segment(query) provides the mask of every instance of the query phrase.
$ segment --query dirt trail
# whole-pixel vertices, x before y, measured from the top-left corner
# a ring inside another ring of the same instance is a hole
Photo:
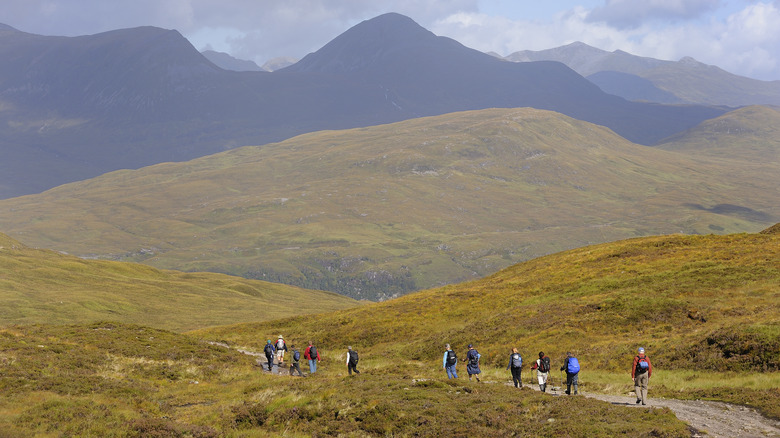
[[[764,417],[752,408],[720,402],[693,400],[685,400],[654,398],[650,395],[647,406],[637,405],[635,396],[621,396],[579,392],[583,396],[615,404],[640,409],[644,409],[656,407],[666,407],[673,411],[677,418],[689,424],[695,431],[692,437],[730,438],[734,437],[747,438],[755,438],[780,437],[780,422]],[[262,354],[238,349],[242,353],[258,357],[257,364],[267,372]],[[565,396],[561,388],[550,385],[550,394],[557,396]],[[275,363],[274,374],[288,374],[286,367],[279,369]],[[539,391],[538,385],[525,383],[524,387]],[[227,344],[214,342],[212,344],[230,348]]]
[[[677,418],[687,423],[698,432],[692,436],[697,437],[725,437],[755,438],[780,437],[780,422],[766,418],[753,409],[747,407],[720,402],[696,400],[684,400],[656,398],[649,397],[647,406],[636,405],[636,396],[620,396],[590,393],[584,393],[580,390],[581,395],[619,405],[640,409],[644,408],[665,407],[673,411]],[[551,394],[562,395],[559,389]],[[537,390],[538,385],[526,385]]]

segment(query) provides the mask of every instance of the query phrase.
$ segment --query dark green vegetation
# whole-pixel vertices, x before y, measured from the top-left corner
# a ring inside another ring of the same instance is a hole
[[[82,256],[138,261],[157,267],[194,271],[213,271],[337,292],[357,298],[384,299],[415,290],[482,277],[517,262],[567,249],[629,237],[680,232],[691,234],[755,232],[777,222],[780,212],[777,200],[777,176],[780,172],[775,134],[769,130],[731,133],[728,140],[742,148],[739,138],[747,135],[751,160],[706,156],[697,150],[675,152],[632,144],[607,129],[551,112],[529,109],[504,109],[457,113],[362,129],[319,132],[260,147],[246,147],[183,163],[162,164],[135,171],[119,171],[86,181],[62,186],[42,194],[0,201],[0,221],[4,232],[31,245],[51,248]],[[730,113],[717,122],[750,125],[753,115],[762,115],[752,126],[780,126],[780,113],[755,107]],[[691,131],[664,148],[704,141],[700,131]]]
[[[212,329],[199,332],[204,338],[221,339],[240,345],[250,345],[260,334],[278,331],[297,337],[312,337],[327,349],[343,349],[345,345],[357,346],[365,357],[404,358],[440,364],[444,344],[448,342],[464,353],[467,343],[477,344],[486,366],[505,367],[510,347],[517,346],[528,361],[543,350],[558,364],[569,349],[577,354],[585,371],[582,378],[587,388],[590,373],[613,373],[617,381],[625,380],[636,348],[644,345],[658,370],[653,391],[677,397],[710,397],[754,404],[776,418],[780,417],[780,318],[780,233],[649,237],[587,247],[542,257],[506,269],[484,279],[413,294],[398,299],[324,315],[314,320],[301,318]],[[684,373],[692,371],[707,375],[713,381],[705,388],[683,389],[665,384],[675,372]],[[737,383],[740,373],[767,375],[767,383],[757,388],[746,388]]]
[[[56,324],[92,322],[107,319],[181,331],[225,324],[273,319],[285,316],[341,309],[357,305],[355,301],[334,293],[304,290],[295,287],[210,273],[186,273],[160,270],[142,264],[87,260],[46,250],[32,249],[0,233],[0,326],[11,324],[50,323]]]

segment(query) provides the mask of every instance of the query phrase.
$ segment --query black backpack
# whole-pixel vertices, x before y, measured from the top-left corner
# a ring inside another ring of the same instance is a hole
[[[266,355],[271,355],[274,353],[273,346],[274,345],[270,344],[267,343],[264,348],[264,351]]]
[[[549,372],[550,368],[550,361],[549,357],[545,356],[540,360],[539,371],[542,372]]]
[[[317,357],[318,353],[316,347],[312,345],[309,350],[309,355],[312,360],[317,360]]]
[[[447,353],[447,365],[452,366],[450,365],[455,365],[457,362],[457,357],[455,352],[451,350],[450,349]]]
[[[354,350],[349,352],[350,359],[350,363],[354,365],[357,365],[359,360],[358,353]]]

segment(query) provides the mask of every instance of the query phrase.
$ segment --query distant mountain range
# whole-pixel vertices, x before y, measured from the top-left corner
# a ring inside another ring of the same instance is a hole
[[[672,233],[700,234],[757,231],[778,222],[777,177],[780,172],[779,147],[774,127],[780,126],[780,111],[765,107],[747,107],[707,121],[671,142],[653,148],[633,144],[606,128],[548,111],[529,109],[492,109],[455,113],[366,128],[305,134],[279,143],[240,148],[186,162],[161,164],[134,171],[114,172],[33,195],[0,201],[0,223],[7,234],[30,245],[54,249],[85,257],[143,262],[157,267],[193,271],[213,271],[331,291],[362,299],[385,299],[419,289],[477,278],[509,265],[565,249],[636,236]]]
[[[724,113],[724,109],[700,106],[668,106],[630,102],[604,92],[560,62],[510,63],[468,48],[448,38],[435,36],[404,15],[386,14],[357,25],[292,66],[269,73],[226,71],[210,62],[176,31],[144,27],[77,37],[53,37],[28,34],[4,25],[0,30],[0,152],[0,198],[38,192],[60,184],[92,177],[112,170],[138,167],[166,161],[182,161],[240,146],[278,141],[306,132],[367,126],[450,112],[495,107],[532,107],[551,110],[608,127],[633,142],[649,145]]]
[[[689,103],[711,105],[741,106],[748,105],[771,105],[780,106],[780,80],[762,81],[731,74],[717,67],[701,63],[690,57],[686,57],[676,62],[637,56],[619,50],[608,52],[580,42],[576,42],[565,46],[541,51],[518,51],[504,58],[516,62],[551,61],[562,62],[597,85],[606,92],[632,100],[642,100],[664,103]]]
[[[258,66],[255,62],[248,60],[244,60],[236,58],[227,53],[210,50],[205,50],[200,53],[213,63],[222,69],[236,71],[262,71],[271,72],[291,65],[298,61],[297,59],[286,57],[275,58],[268,61],[262,66]]]

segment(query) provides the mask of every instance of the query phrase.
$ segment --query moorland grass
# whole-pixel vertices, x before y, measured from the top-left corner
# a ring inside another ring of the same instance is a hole
[[[780,361],[780,234],[763,233],[716,236],[662,236],[633,239],[572,250],[515,265],[482,280],[411,294],[394,300],[318,316],[312,319],[301,317],[254,324],[241,324],[194,332],[205,339],[223,339],[235,344],[257,349],[258,341],[279,332],[300,340],[312,339],[326,349],[343,350],[346,345],[355,346],[366,354],[406,361],[440,362],[444,344],[449,342],[463,355],[467,344],[474,343],[482,355],[485,368],[505,368],[510,348],[517,346],[528,362],[543,350],[553,359],[554,367],[561,363],[567,351],[574,351],[585,369],[614,375],[618,393],[624,392],[631,361],[639,345],[645,347],[660,375],[693,372],[708,374],[707,380],[689,379],[690,386],[663,379],[656,380],[665,393],[686,397],[707,397],[750,402],[775,418],[780,410],[777,396]],[[735,376],[763,375],[765,385],[747,385]],[[612,384],[603,380],[583,381],[597,390],[610,390]]]
[[[46,250],[32,249],[0,233],[0,326],[11,324],[47,323],[60,324],[97,321],[106,319],[182,331],[243,321],[254,321],[340,309],[358,305],[356,301],[334,293],[309,290],[267,282],[209,273],[188,273],[160,270],[142,264],[79,259],[75,257]]]
[[[85,326],[13,326],[0,331],[0,353],[3,367],[0,376],[0,429],[10,436],[145,436],[242,437],[275,435],[298,436],[439,436],[443,431],[452,436],[525,436],[606,437],[625,434],[642,437],[689,437],[689,428],[666,409],[635,410],[589,399],[559,397],[511,388],[504,380],[477,385],[463,380],[449,381],[426,364],[406,364],[370,359],[362,364],[363,373],[356,377],[348,377],[337,352],[329,351],[317,374],[306,378],[273,375],[260,371],[248,356],[183,335],[137,326],[109,323],[98,323]]]
[[[605,128],[546,111],[522,108],[462,112],[367,128],[306,134],[280,143],[241,148],[183,163],[165,163],[133,171],[119,171],[33,195],[0,201],[0,230],[26,243],[88,257],[142,262],[159,268],[218,272],[336,292],[361,299],[386,299],[413,291],[483,277],[515,263],[576,247],[638,236],[683,232],[689,234],[755,232],[780,218],[776,189],[780,163],[774,156],[761,159],[710,157],[695,149],[676,152],[632,144]],[[773,131],[751,130],[747,143],[775,153]],[[710,146],[707,132],[696,132],[683,139]],[[718,147],[733,155],[739,136],[735,135]],[[750,123],[751,112],[735,112],[730,116]],[[773,119],[760,118],[761,123],[780,125],[780,114]]]

